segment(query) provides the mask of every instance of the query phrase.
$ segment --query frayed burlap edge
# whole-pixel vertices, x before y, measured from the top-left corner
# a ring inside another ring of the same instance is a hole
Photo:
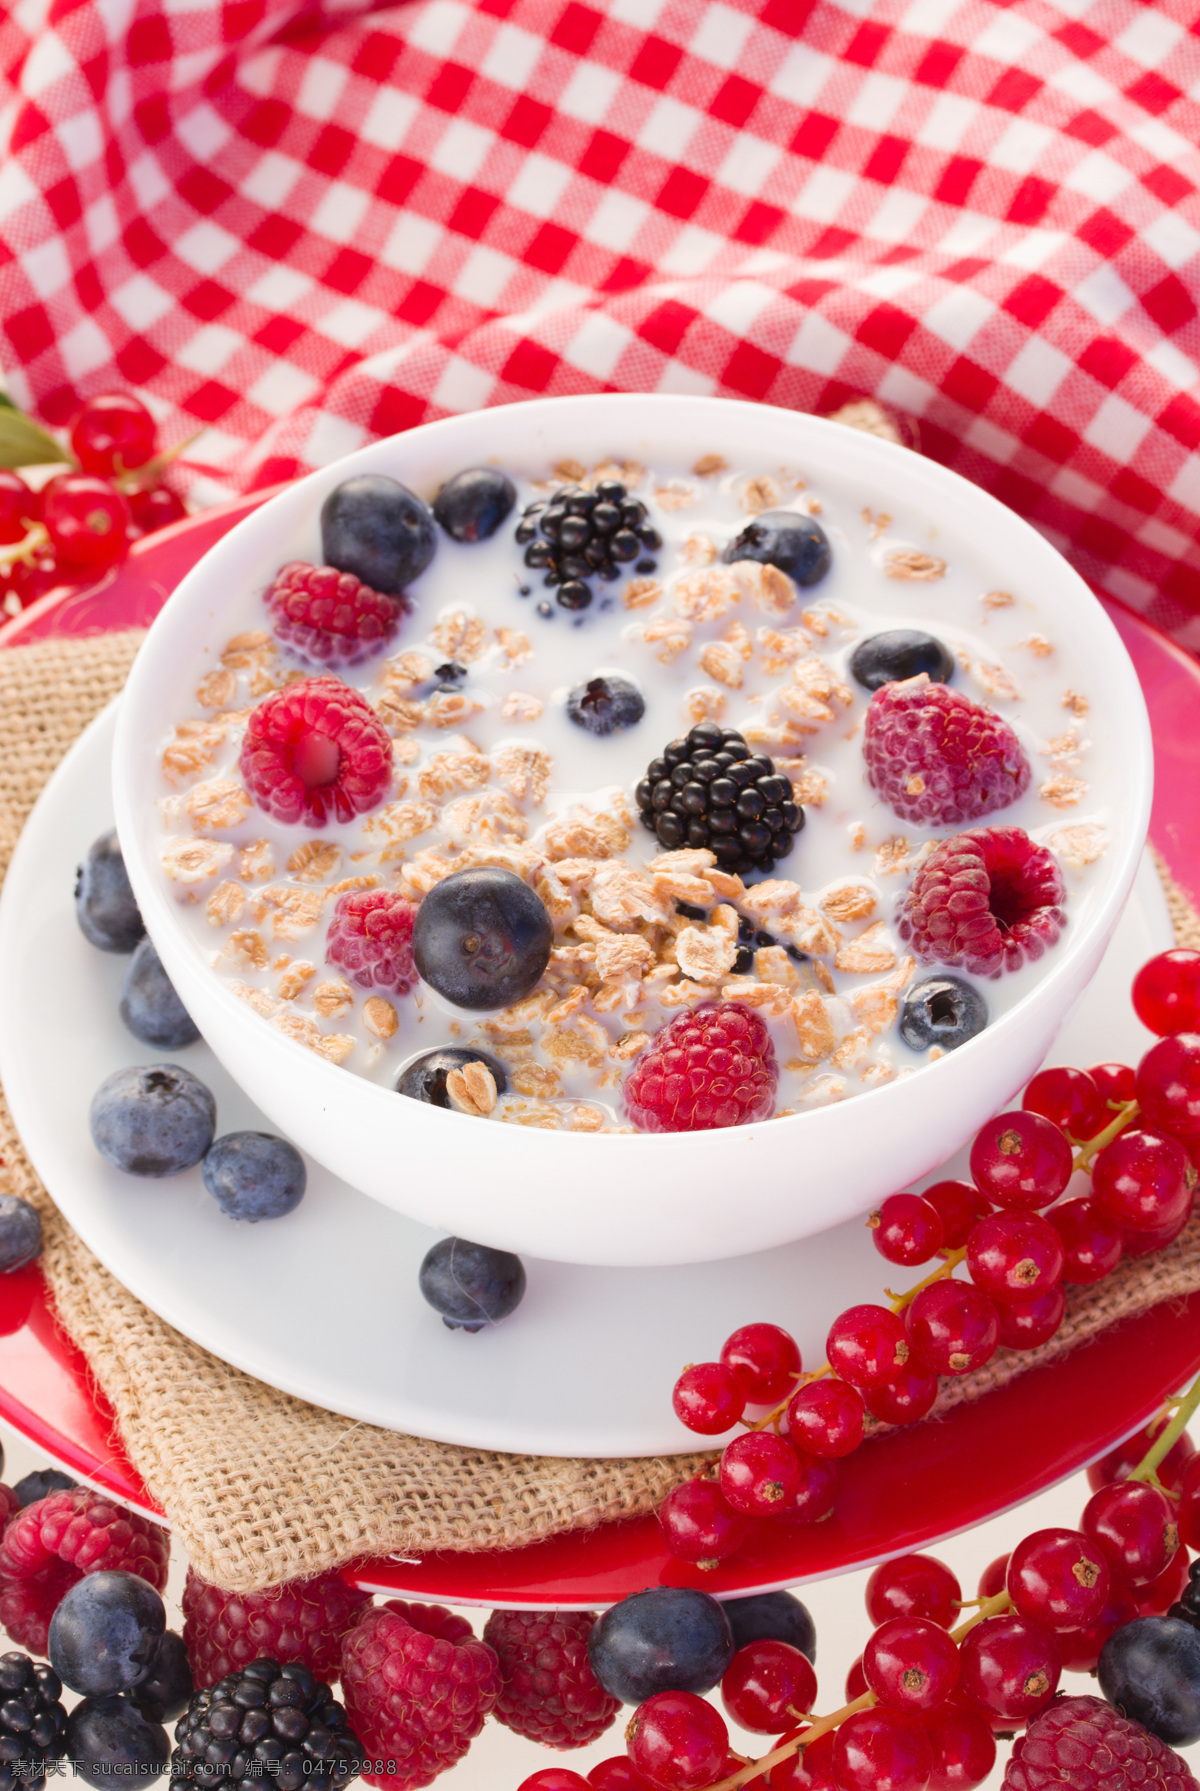
[[[47,1229],[44,1269],[62,1328],[83,1352],[116,1417],[116,1435],[204,1577],[243,1592],[334,1567],[358,1557],[506,1548],[647,1513],[704,1458],[697,1456],[598,1461],[506,1455],[439,1444],[348,1421],[273,1390],[196,1347],[139,1304],[88,1252],[58,1213],[32,1171],[0,1096],[0,1148],[10,1186],[39,1205]],[[141,636],[131,632],[76,641],[50,641],[0,653],[0,701],[5,749],[0,765],[0,875],[37,794],[73,739],[121,688]],[[1064,1326],[1048,1346],[1020,1355],[1002,1351],[983,1370],[943,1386],[935,1416],[1062,1354],[1123,1317],[1200,1288],[1200,1218],[1174,1246],[1151,1260],[1126,1262],[1099,1289],[1074,1291]],[[1200,943],[1200,920],[1177,885],[1163,877],[1179,939]]]

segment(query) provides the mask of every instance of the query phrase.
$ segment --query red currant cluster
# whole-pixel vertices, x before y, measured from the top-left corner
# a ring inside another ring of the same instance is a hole
[[[769,1322],[745,1326],[728,1338],[717,1361],[687,1366],[674,1388],[674,1410],[686,1427],[702,1435],[720,1435],[736,1422],[746,1426],[711,1467],[667,1496],[658,1514],[664,1540],[674,1557],[707,1569],[742,1547],[757,1519],[816,1520],[828,1515],[837,1496],[840,1460],[860,1446],[869,1417],[894,1426],[921,1420],[935,1404],[940,1376],[961,1376],[986,1364],[999,1345],[1026,1351],[1048,1342],[1064,1319],[1066,1285],[1089,1285],[1111,1273],[1121,1259],[1161,1249],[1179,1235],[1192,1215],[1197,1179],[1192,1153],[1200,1153],[1200,952],[1175,950],[1151,959],[1134,981],[1133,1002],[1142,1021],[1161,1036],[1135,1069],[1116,1064],[1042,1071],[1028,1084],[1022,1109],[1001,1114],[980,1129],[970,1151],[971,1182],[942,1181],[920,1193],[893,1194],[869,1220],[876,1248],[891,1263],[912,1267],[940,1257],[939,1266],[909,1292],[844,1310],[829,1329],[823,1366],[804,1375],[798,1346],[787,1332]],[[1062,1199],[1076,1170],[1091,1175],[1089,1194]],[[751,1420],[746,1408],[769,1408]]]
[[[519,1791],[734,1791],[744,1785],[770,1791],[967,1791],[984,1783],[996,1762],[996,1736],[1013,1736],[1052,1705],[1064,1670],[1093,1671],[1110,1639],[1137,1618],[1188,1615],[1178,1601],[1190,1577],[1173,1499],[1191,1500],[1191,1523],[1200,1517],[1200,1463],[1182,1425],[1200,1403],[1200,1380],[1175,1409],[1088,1471],[1094,1488],[1077,1529],[1049,1528],[1034,1532],[984,1571],[977,1598],[965,1599],[954,1572],[934,1557],[908,1554],[879,1566],[867,1581],[866,1606],[874,1631],[846,1681],[846,1704],[828,1717],[813,1717],[818,1682],[809,1660],[783,1641],[753,1641],[737,1650],[719,1685],[725,1710],[744,1730],[780,1738],[757,1760],[733,1753],[726,1724],[715,1706],[690,1691],[660,1691],[638,1706],[626,1730],[626,1757],[605,1762],[584,1777],[564,1767],[544,1768],[525,1780]],[[1101,1688],[1112,1696],[1106,1672],[1154,1735],[1167,1725],[1157,1707],[1172,1702],[1163,1663],[1113,1645],[1100,1669]],[[1079,1785],[1100,1783],[1081,1754]]]
[[[72,470],[55,475],[37,492],[14,470],[0,467],[0,608],[12,616],[54,585],[99,573],[123,559],[131,542],[187,515],[182,498],[161,478],[174,453],[156,454],[154,418],[132,393],[108,393],[90,399],[75,418],[65,447],[29,424],[30,454],[42,460],[56,457],[75,464]],[[15,452],[20,452],[27,435],[21,433]]]

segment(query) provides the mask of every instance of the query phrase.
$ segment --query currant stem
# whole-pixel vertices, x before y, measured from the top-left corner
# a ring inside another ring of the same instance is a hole
[[[897,1314],[905,1310],[920,1292],[939,1281],[948,1278],[958,1264],[965,1260],[967,1252],[965,1246],[945,1253],[942,1263],[921,1281],[902,1295],[891,1295],[890,1290],[886,1290],[891,1298],[892,1311]]]
[[[718,1782],[710,1791],[735,1791],[792,1757],[829,1730],[837,1727],[851,1715],[874,1704],[876,1700],[874,1693],[868,1692],[831,1715],[817,1720],[801,1738],[776,1748],[770,1753],[752,1762],[737,1773]]]
[[[1116,1118],[1098,1134],[1082,1146],[1075,1158],[1075,1169],[1090,1172],[1091,1159],[1116,1138],[1133,1120],[1139,1112],[1138,1102],[1134,1100],[1120,1105]]]
[[[0,545],[0,570],[7,570],[16,562],[32,563],[37,553],[49,544],[50,540],[49,532],[41,522],[32,522],[27,525],[27,534],[18,542]]]
[[[1200,1375],[1179,1400],[1171,1420],[1138,1465],[1129,1476],[1129,1481],[1158,1483],[1156,1470],[1170,1449],[1182,1433],[1191,1417],[1200,1407]]]

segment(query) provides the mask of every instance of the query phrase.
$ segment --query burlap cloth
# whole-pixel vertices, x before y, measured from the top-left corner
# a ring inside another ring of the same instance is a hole
[[[444,1445],[348,1421],[265,1386],[195,1346],[141,1305],[84,1248],[33,1173],[0,1094],[0,1147],[10,1188],[37,1203],[47,1229],[44,1268],[63,1329],[82,1350],[114,1412],[119,1439],[202,1575],[232,1590],[250,1590],[368,1556],[509,1547],[649,1512],[701,1457],[595,1461],[508,1455]],[[78,733],[121,688],[142,635],[134,631],[79,640],[42,642],[0,653],[0,878],[20,829],[49,774]],[[934,1416],[1078,1345],[1104,1327],[1159,1301],[1200,1290],[1200,1215],[1176,1244],[1156,1257],[1125,1262],[1098,1290],[1072,1290],[1066,1321],[1050,1344],[1023,1355],[1001,1351],[983,1370],[944,1385]],[[1164,876],[1179,942],[1200,945],[1200,920],[1181,891]]]

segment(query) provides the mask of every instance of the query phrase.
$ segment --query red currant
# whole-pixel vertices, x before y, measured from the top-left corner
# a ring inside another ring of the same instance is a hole
[[[862,1391],[889,1379],[908,1359],[909,1348],[905,1335],[905,1327],[899,1316],[887,1308],[872,1304],[863,1304],[846,1309],[834,1322],[826,1340],[826,1358],[833,1372]]]
[[[40,498],[14,470],[0,468],[0,543],[9,544],[23,540],[28,533],[30,525],[40,518]]]
[[[991,1598],[1005,1590],[1007,1567],[1009,1556],[1006,1554],[995,1558],[983,1571],[978,1582],[978,1597],[983,1598]]]
[[[1172,949],[1161,953],[1148,961],[1136,975],[1132,988],[1132,1000],[1137,1015],[1149,1030],[1161,1036],[1200,1032],[1200,950]]]
[[[878,1627],[867,1642],[862,1658],[865,1680],[881,1705],[916,1715],[929,1711],[943,1703],[957,1684],[959,1673],[958,1648],[945,1628],[925,1618],[896,1617]]]
[[[907,1335],[917,1360],[936,1374],[964,1374],[980,1366],[994,1354],[998,1335],[998,1321],[994,1305],[971,1283],[949,1279],[935,1282],[917,1294],[907,1309]]]
[[[901,1425],[917,1422],[928,1414],[937,1399],[938,1380],[935,1374],[910,1361],[897,1371],[891,1379],[871,1387],[866,1394],[867,1406],[873,1416],[882,1422],[894,1425]]]
[[[1005,1587],[1018,1613],[1052,1630],[1085,1628],[1099,1617],[1110,1590],[1110,1572],[1104,1553],[1092,1539],[1080,1531],[1050,1526],[1022,1538],[1009,1558]]]
[[[852,1453],[863,1440],[864,1410],[862,1395],[846,1381],[828,1377],[809,1383],[794,1394],[787,1408],[787,1425],[789,1436],[796,1446],[813,1456],[840,1458]]]
[[[1116,1267],[1123,1253],[1123,1233],[1121,1227],[1103,1215],[1093,1199],[1075,1198],[1055,1206],[1046,1216],[1059,1235],[1064,1251],[1063,1280],[1071,1285],[1090,1285],[1104,1278]]]
[[[970,1703],[990,1719],[1008,1725],[1025,1722],[1053,1699],[1061,1673],[1061,1661],[1053,1635],[1043,1625],[1019,1615],[989,1617],[967,1633],[960,1646],[960,1686]]]
[[[559,1766],[549,1766],[537,1770],[523,1781],[517,1791],[592,1791],[588,1781],[572,1770]]]
[[[1063,1192],[1074,1169],[1072,1149],[1060,1129],[1036,1112],[1010,1111],[997,1116],[979,1130],[971,1149],[970,1170],[977,1187],[993,1205],[1010,1210],[1032,1210],[1049,1205]]]
[[[717,1435],[728,1429],[741,1418],[745,1405],[745,1396],[740,1383],[732,1371],[720,1363],[689,1364],[680,1376],[674,1388],[672,1403],[676,1415],[689,1430],[702,1435]]]
[[[671,1554],[677,1559],[709,1569],[736,1552],[748,1537],[751,1526],[747,1517],[731,1508],[717,1484],[708,1479],[693,1479],[674,1489],[661,1504],[657,1514],[664,1541]]]
[[[845,1698],[847,1703],[856,1701],[860,1697],[869,1689],[863,1668],[863,1658],[860,1654],[852,1664],[847,1674],[845,1685]]]
[[[1114,1582],[1099,1617],[1090,1625],[1080,1630],[1056,1631],[1055,1640],[1064,1671],[1094,1672],[1104,1644],[1113,1631],[1138,1615],[1135,1595],[1127,1588]]]
[[[586,1781],[590,1791],[652,1791],[647,1781],[635,1772],[626,1754],[607,1758],[588,1770]]]
[[[51,479],[43,490],[43,520],[61,560],[68,565],[98,569],[117,563],[127,552],[130,523],[129,505],[123,495],[105,479],[85,473],[66,473]]]
[[[1057,1284],[1033,1299],[1014,1303],[995,1301],[998,1324],[998,1343],[1013,1350],[1028,1350],[1040,1347],[1056,1334],[1065,1315],[1066,1297],[1062,1286]]]
[[[1093,1164],[1093,1199],[1100,1213],[1127,1232],[1153,1232],[1173,1226],[1186,1216],[1192,1198],[1187,1183],[1188,1160],[1182,1147],[1173,1140],[1147,1131],[1129,1131],[1121,1134],[1097,1154]]]
[[[1188,1550],[1182,1547],[1162,1575],[1147,1586],[1134,1589],[1133,1594],[1139,1616],[1162,1615],[1179,1599],[1188,1581]]]
[[[1055,1228],[1045,1218],[1033,1213],[1002,1213],[979,1220],[968,1238],[966,1263],[973,1282],[985,1295],[1011,1303],[1034,1298],[1061,1281],[1065,1259],[1061,1240]]]
[[[1027,1086],[1022,1103],[1024,1109],[1041,1115],[1080,1142],[1090,1139],[1103,1129],[1112,1116],[1096,1084],[1087,1072],[1065,1067],[1056,1067],[1039,1072]]]
[[[987,1779],[996,1763],[996,1745],[990,1725],[971,1709],[956,1702],[947,1702],[930,1714],[923,1725],[933,1753],[934,1762],[928,1783],[928,1791],[973,1791]]]
[[[918,1194],[900,1193],[888,1197],[868,1222],[875,1247],[885,1260],[900,1266],[912,1267],[928,1262],[944,1245],[944,1230],[940,1215],[934,1206]]]
[[[1191,1216],[1194,1196],[1189,1194],[1187,1206],[1175,1221],[1152,1231],[1125,1231],[1124,1236],[1124,1256],[1136,1258],[1156,1253],[1175,1241],[1187,1226]]]
[[[959,1621],[962,1596],[960,1583],[952,1571],[937,1558],[920,1554],[906,1554],[883,1563],[872,1572],[865,1589],[866,1609],[872,1624],[877,1626],[898,1617],[926,1619],[944,1628],[952,1628]]]
[[[1134,1099],[1136,1090],[1136,1073],[1132,1067],[1117,1063],[1106,1063],[1091,1066],[1087,1072],[1094,1082],[1106,1103],[1124,1104]]]
[[[790,1392],[801,1372],[802,1363],[799,1349],[789,1333],[774,1324],[757,1323],[740,1327],[726,1341],[721,1352],[721,1364],[735,1375],[742,1388],[747,1404],[773,1405]]]
[[[659,1791],[700,1791],[718,1781],[727,1756],[729,1743],[727,1725],[713,1706],[695,1694],[684,1691],[666,1691],[655,1694],[638,1707],[625,1730],[627,1751],[635,1771]]]
[[[789,1514],[801,1490],[803,1475],[800,1457],[787,1441],[771,1431],[751,1431],[735,1439],[724,1449],[720,1464],[720,1490],[734,1510],[756,1518]]]
[[[836,1460],[811,1456],[800,1450],[798,1454],[801,1470],[800,1485],[790,1506],[779,1512],[780,1518],[790,1522],[808,1523],[818,1521],[829,1515],[835,1505],[841,1481],[841,1471]]]
[[[764,1781],[768,1791],[841,1791],[834,1774],[833,1756],[836,1730],[829,1730],[822,1733],[813,1743],[771,1769]],[[782,1739],[786,1743],[805,1731],[790,1731]]]
[[[988,1203],[971,1183],[953,1180],[943,1180],[923,1190],[922,1198],[934,1207],[942,1221],[945,1248],[958,1249],[964,1245],[974,1223],[990,1210]]]
[[[751,1642],[736,1652],[721,1682],[721,1699],[731,1720],[754,1733],[777,1735],[816,1707],[817,1679],[811,1663],[801,1651],[782,1640],[764,1639]]]
[[[1182,1138],[1200,1136],[1200,1033],[1183,1033],[1162,1039],[1145,1054],[1137,1069],[1136,1094],[1142,1116],[1147,1123]]]
[[[1181,1539],[1188,1549],[1200,1551],[1200,1456],[1195,1456],[1186,1464],[1181,1478],[1180,1499],[1177,1515]]]
[[[188,511],[182,498],[170,487],[164,484],[157,484],[130,494],[129,500],[133,524],[142,534],[150,534],[187,517]]]
[[[841,1791],[925,1791],[933,1761],[932,1750],[922,1729],[894,1712],[875,1707],[854,1713],[837,1729],[833,1752],[834,1774]]]
[[[129,392],[99,394],[87,402],[74,421],[70,436],[71,448],[81,468],[88,473],[111,476],[140,467],[153,457],[155,442],[155,423],[145,405]]]
[[[1148,1484],[1126,1481],[1103,1487],[1094,1493],[1084,1508],[1080,1528],[1103,1552],[1113,1575],[1126,1586],[1143,1586],[1163,1574],[1179,1549],[1180,1533],[1173,1506],[1160,1490]]]
[[[0,571],[0,598],[6,619],[15,613],[9,599],[15,599],[19,610],[23,610],[65,579],[58,570],[51,550],[40,554],[31,562],[17,561]]]
[[[1142,1459],[1170,1420],[1168,1414],[1160,1412],[1150,1423],[1086,1469],[1089,1487],[1094,1491],[1102,1486],[1125,1480]],[[1156,1475],[1167,1492],[1177,1492],[1180,1487],[1185,1465],[1195,1454],[1195,1446],[1185,1430],[1157,1466]]]

